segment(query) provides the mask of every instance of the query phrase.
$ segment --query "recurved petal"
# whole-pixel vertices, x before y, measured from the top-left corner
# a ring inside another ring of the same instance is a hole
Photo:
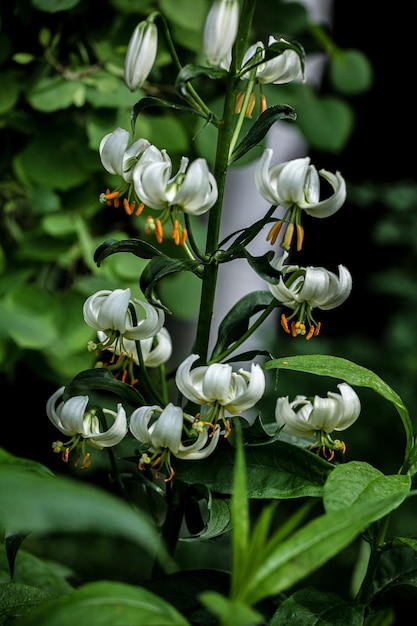
[[[84,423],[83,419],[85,414],[89,398],[88,396],[75,396],[68,399],[59,409],[60,419],[63,427],[62,432],[68,435],[83,434],[84,432]]]
[[[149,426],[149,423],[155,413],[161,413],[162,409],[157,405],[153,405],[151,406],[145,406],[139,407],[132,412],[129,422],[129,430],[136,439],[142,443],[151,444],[151,434]]]
[[[126,339],[139,340],[156,336],[163,326],[165,319],[165,314],[163,310],[152,305],[145,301],[134,299],[134,301],[136,308],[140,307],[145,310],[145,318],[140,320],[136,325],[132,325],[130,316],[125,321],[125,329],[123,334]]]
[[[199,359],[199,355],[191,354],[178,366],[175,379],[176,385],[180,392],[188,399],[196,404],[202,404],[206,402],[202,387],[204,375],[207,368],[202,366],[196,368],[191,372],[192,364]]]
[[[338,211],[345,202],[347,193],[345,181],[339,171],[334,174],[322,169],[319,173],[323,178],[329,182],[333,189],[333,193],[327,198],[318,202],[306,200],[301,206],[309,215],[319,218],[324,218],[332,215]]]
[[[182,408],[169,403],[163,410],[157,419],[152,432],[152,445],[156,448],[169,448],[175,455],[178,451],[181,443],[181,437],[183,425],[183,412]]]
[[[123,440],[128,431],[126,412],[121,403],[117,404],[117,412],[107,409],[103,409],[104,413],[114,418],[114,421],[110,428],[106,431],[95,434],[89,438],[91,444],[100,449],[107,447],[115,446]]]
[[[129,132],[119,127],[111,133],[107,134],[101,141],[99,147],[99,154],[103,166],[109,173],[123,175],[123,157],[129,142]]]
[[[344,430],[353,424],[359,416],[361,409],[360,399],[352,387],[346,383],[342,383],[338,385],[341,396],[341,415],[335,428],[336,431]],[[334,397],[339,394],[334,394],[330,392],[327,394],[331,397]]]
[[[246,410],[252,407],[260,400],[264,393],[265,389],[265,376],[261,366],[252,362],[250,376],[248,382],[235,398],[224,407],[232,414],[236,414]],[[248,373],[241,370],[239,370],[239,374],[246,383]]]

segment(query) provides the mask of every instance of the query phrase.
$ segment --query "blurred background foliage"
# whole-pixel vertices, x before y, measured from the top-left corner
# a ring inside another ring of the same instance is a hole
[[[90,0],[19,0],[1,4],[0,20],[0,374],[12,410],[0,443],[11,452],[51,464],[50,441],[54,438],[43,409],[50,394],[80,371],[93,366],[94,358],[85,349],[92,332],[82,319],[82,304],[95,290],[131,286],[134,296],[140,296],[138,278],[146,262],[129,255],[113,255],[98,269],[93,262],[94,249],[106,238],[144,237],[144,219],[128,217],[123,211],[99,203],[99,194],[114,183],[102,167],[97,150],[102,137],[119,126],[129,129],[132,106],[145,94],[181,102],[173,87],[172,66],[162,36],[154,69],[142,92],[132,94],[123,82],[124,53],[134,26],[154,9],[164,13],[182,63],[201,63],[201,33],[211,0],[103,0],[99,7]],[[359,3],[334,3],[332,26],[312,22],[304,5],[278,0],[258,3],[252,40],[265,39],[268,33],[281,34],[301,42],[309,56],[328,54],[321,84],[297,84],[265,87],[268,104],[284,102],[296,107],[297,125],[317,169],[340,170],[348,182],[348,203],[330,220],[306,219],[306,242],[297,262],[336,270],[339,262],[350,268],[355,282],[351,297],[341,308],[322,315],[323,334],[312,342],[290,340],[278,330],[274,355],[325,352],[347,358],[375,371],[398,392],[412,412],[416,400],[417,328],[414,324],[417,244],[415,239],[417,198],[414,163],[404,157],[404,143],[414,145],[415,127],[405,105],[393,97],[392,74],[397,88],[407,90],[411,76],[406,62],[388,73],[386,62],[388,33],[397,19],[403,43],[417,16],[415,2],[405,2],[403,15],[364,16]],[[347,435],[348,457],[367,460],[384,471],[397,471],[402,457],[402,431],[391,408],[363,392],[366,418]],[[184,155],[203,155],[212,163],[214,132],[195,116],[173,114],[166,109],[147,108],[136,122],[136,134],[169,151],[174,162]],[[161,285],[163,299],[184,325],[195,320],[198,302],[196,279],[183,275]],[[328,381],[281,374],[279,394],[328,392]],[[196,86],[215,111],[219,105],[223,87],[220,81],[199,81]],[[238,167],[261,153],[254,150],[233,167]]]

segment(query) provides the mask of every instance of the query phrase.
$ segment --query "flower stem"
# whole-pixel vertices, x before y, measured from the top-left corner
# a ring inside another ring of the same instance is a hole
[[[219,125],[214,170],[218,188],[218,197],[217,201],[210,211],[209,216],[206,240],[206,256],[210,260],[204,268],[200,306],[195,346],[195,353],[199,355],[201,361],[206,362],[213,314],[218,273],[218,263],[215,257],[218,247],[223,201],[230,147],[233,135],[233,126],[236,94],[238,85],[240,81],[238,75],[249,34],[256,3],[254,0],[245,0],[242,8],[237,37],[233,51],[230,71],[227,81],[222,120]]]

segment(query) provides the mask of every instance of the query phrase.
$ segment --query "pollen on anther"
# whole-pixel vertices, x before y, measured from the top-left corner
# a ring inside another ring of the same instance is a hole
[[[282,314],[281,317],[280,322],[282,327],[287,334],[289,334],[291,333],[285,314]]]
[[[128,215],[132,215],[133,212],[135,207],[135,202],[132,202],[131,205],[125,197],[123,200],[123,204],[125,211]]]
[[[271,228],[267,236],[266,241],[270,241],[271,245],[274,245],[282,228],[283,222],[282,220],[278,220]]]
[[[161,220],[157,219],[155,221],[155,233],[156,239],[159,244],[161,244],[163,240],[163,229]]]

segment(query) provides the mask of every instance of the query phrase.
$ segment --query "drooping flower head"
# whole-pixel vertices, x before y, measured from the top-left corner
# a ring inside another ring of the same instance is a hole
[[[111,347],[120,353],[129,354],[124,345],[125,340],[138,341],[155,337],[162,327],[165,320],[165,313],[147,302],[135,298],[131,300],[131,289],[100,290],[85,300],[83,308],[84,321],[96,331],[102,331],[107,339],[99,345],[90,346],[92,350],[101,349]]]
[[[175,473],[171,463],[171,455],[177,458],[188,460],[195,460],[205,458],[213,452],[218,443],[220,431],[218,426],[213,427],[183,412],[182,408],[170,403],[163,409],[157,405],[140,407],[134,410],[130,418],[129,428],[134,437],[140,442],[146,446],[146,451],[142,453],[138,466],[140,470],[149,467],[164,471],[169,475],[166,481],[171,480]]]
[[[211,67],[216,67],[221,66],[222,61],[230,54],[237,35],[239,15],[239,4],[238,0],[214,0],[207,16],[204,27],[203,42],[203,47],[205,59]]]
[[[312,312],[314,308],[329,310],[335,308],[344,302],[350,294],[352,287],[352,277],[346,266],[338,265],[339,276],[323,267],[300,267],[296,265],[283,265],[289,253],[285,252],[278,260],[272,262],[272,266],[283,273],[276,284],[268,283],[268,287],[273,296],[282,304],[295,310],[288,318],[282,313],[281,324],[285,331],[295,337],[302,334],[307,340],[319,333],[321,324],[315,321]]]
[[[341,383],[337,386],[340,393],[328,392],[326,399],[316,395],[313,399],[300,395],[290,402],[288,396],[278,398],[275,411],[275,418],[278,428],[288,435],[304,439],[315,438],[315,442],[308,447],[316,450],[320,454],[332,461],[335,450],[340,450],[344,453],[346,449],[344,442],[337,440],[333,441],[330,435],[333,431],[343,431],[352,425],[358,418],[361,410],[361,404],[358,396],[351,386],[346,383]]]
[[[264,372],[258,364],[252,363],[250,372],[241,369],[234,373],[231,365],[216,363],[191,369],[193,363],[199,359],[199,355],[192,354],[183,361],[177,369],[175,381],[179,391],[189,400],[198,405],[208,405],[212,408],[204,414],[204,419],[216,424],[219,414],[229,429],[229,425],[225,418],[225,410],[234,416],[253,407],[263,395],[265,388],[265,379]]]
[[[255,175],[255,182],[257,189],[261,196],[273,205],[283,207],[286,211],[284,217],[276,222],[268,234],[268,239],[274,244],[284,223],[286,228],[281,246],[285,249],[290,249],[295,227],[297,233],[297,251],[302,248],[304,232],[301,222],[301,216],[302,210],[313,217],[322,218],[330,216],[337,212],[346,200],[346,186],[345,181],[340,172],[332,173],[322,169],[318,172],[314,166],[310,164],[310,157],[299,158],[270,167],[273,150],[266,148],[256,168]],[[320,176],[329,183],[333,191],[332,195],[320,200]]]
[[[101,140],[99,148],[99,154],[103,167],[111,174],[119,176],[122,180],[118,187],[112,191],[109,188],[105,193],[101,195],[101,201],[118,207],[121,196],[125,196],[124,201],[125,210],[129,213],[134,212],[137,199],[134,196],[134,190],[132,182],[133,170],[143,153],[151,144],[145,139],[139,139],[129,144],[130,140],[130,133],[119,127],[112,132],[108,134]],[[144,206],[139,203],[135,215],[139,215]]]
[[[90,464],[89,458],[91,454],[86,452],[86,447],[90,446],[99,450],[117,445],[124,438],[128,431],[126,412],[121,403],[117,404],[117,411],[105,408],[94,407],[88,408],[89,396],[74,396],[65,401],[57,402],[63,395],[65,388],[63,385],[48,399],[46,407],[47,416],[55,427],[71,439],[66,442],[56,441],[53,445],[53,452],[62,453],[63,461],[68,461],[69,453],[76,448],[78,452],[74,463],[76,466],[81,455],[82,459],[81,469],[87,468]],[[110,427],[105,426],[109,419],[112,423]]]
[[[140,201],[152,209],[161,211],[161,215],[155,226],[151,219],[148,223],[148,228],[155,230],[157,241],[161,242],[163,237],[162,226],[170,219],[173,225],[172,236],[176,244],[185,242],[184,231],[180,226],[178,218],[180,211],[197,217],[205,213],[216,203],[218,196],[218,191],[216,179],[210,171],[207,162],[204,158],[198,158],[190,163],[188,157],[182,157],[179,168],[176,174],[172,174],[172,162],[165,149],[157,153],[153,146],[146,150],[133,172],[133,182],[136,195]]]
[[[266,46],[262,41],[258,41],[250,46],[244,54],[240,70],[238,74],[241,80],[252,81],[246,88],[248,98],[245,113],[246,117],[251,117],[256,101],[253,85],[257,85],[260,93],[260,113],[264,112],[267,106],[265,97],[262,88],[263,84],[285,84],[294,81],[299,78],[304,81],[305,77],[304,73],[305,53],[301,45],[297,43],[292,43],[281,37],[278,39],[270,35]],[[235,112],[240,114],[244,100],[246,90],[239,92],[236,101]],[[221,61],[220,65],[225,69],[230,70],[232,57],[230,51]]]
[[[142,87],[153,67],[157,53],[158,43],[158,35],[157,28],[151,16],[146,20],[142,21],[135,27],[129,42],[125,58],[124,71],[124,79],[127,86],[132,92]]]

